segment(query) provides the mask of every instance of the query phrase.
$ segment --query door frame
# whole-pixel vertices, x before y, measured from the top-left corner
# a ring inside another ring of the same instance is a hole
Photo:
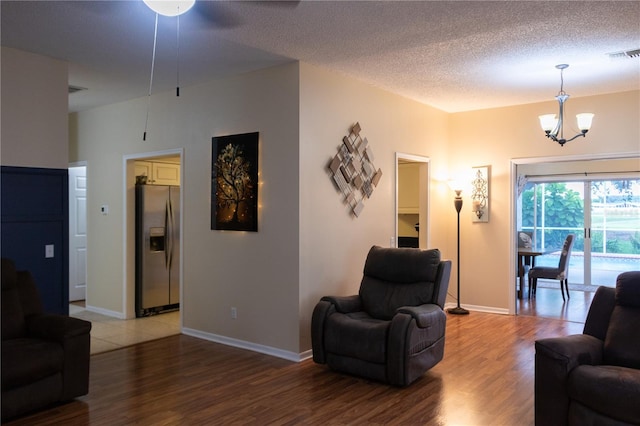
[[[550,163],[580,161],[601,160],[613,160],[639,157],[638,152],[620,152],[618,153],[588,154],[578,155],[539,157],[535,157],[515,158],[510,160],[510,200],[509,205],[510,211],[509,250],[510,256],[509,277],[517,277],[516,267],[517,255],[517,217],[518,187],[519,181],[517,171],[518,165],[541,163]],[[508,291],[508,301],[509,299],[508,312],[511,315],[516,315],[517,299],[517,293],[515,284],[515,279],[509,280]]]
[[[399,208],[398,201],[398,189],[399,179],[398,175],[399,167],[399,163],[403,160],[408,162],[419,163],[423,165],[420,170],[419,189],[419,220],[420,226],[418,234],[419,236],[419,248],[428,248],[430,239],[430,223],[429,210],[430,198],[429,194],[430,188],[430,157],[399,152],[395,152],[395,208],[394,210],[395,238],[393,246],[397,248],[398,242],[398,212]]]
[[[135,161],[139,160],[175,156],[180,157],[180,184],[181,188],[180,195],[180,244],[179,256],[180,266],[179,270],[180,306],[179,323],[181,328],[184,308],[183,285],[183,272],[184,268],[183,253],[184,245],[183,241],[184,217],[184,192],[183,188],[184,176],[184,148],[166,150],[123,155],[123,239],[124,243],[123,252],[123,303],[122,310],[126,319],[135,318]]]

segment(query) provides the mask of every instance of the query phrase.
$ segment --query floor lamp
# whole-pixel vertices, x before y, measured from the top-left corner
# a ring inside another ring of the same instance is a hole
[[[461,189],[454,189],[456,196],[454,200],[454,205],[457,212],[457,307],[448,309],[447,312],[451,314],[460,315],[466,315],[470,312],[460,306],[460,213],[463,203],[461,196]]]

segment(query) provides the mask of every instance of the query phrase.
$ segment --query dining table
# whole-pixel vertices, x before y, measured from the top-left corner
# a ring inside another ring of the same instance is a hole
[[[522,247],[518,247],[518,273],[519,283],[518,298],[520,299],[523,297],[525,266],[527,264],[527,260],[530,260],[530,266],[533,267],[535,266],[535,258],[546,253],[539,249],[534,248]]]

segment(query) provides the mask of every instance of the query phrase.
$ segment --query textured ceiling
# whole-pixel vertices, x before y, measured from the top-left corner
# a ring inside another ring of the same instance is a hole
[[[567,63],[571,65],[565,72],[565,90],[574,97],[640,89],[640,58],[609,59],[607,53],[640,48],[640,2],[526,1],[387,1],[209,2],[198,0],[196,7],[180,18],[180,51],[176,50],[176,18],[160,17],[153,92],[171,90],[176,87],[177,61],[179,56],[180,86],[186,86],[229,75],[298,60],[336,71],[449,112],[470,110],[551,100],[558,90],[560,82],[556,64]],[[74,111],[147,95],[148,90],[155,15],[140,1],[1,1],[1,41],[4,45],[69,61],[69,84],[89,88],[70,96],[70,110]]]

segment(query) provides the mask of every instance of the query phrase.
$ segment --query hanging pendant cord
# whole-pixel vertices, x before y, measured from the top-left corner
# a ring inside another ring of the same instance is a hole
[[[153,79],[156,49],[157,36],[158,22],[158,14],[156,13],[154,33],[154,41],[153,46],[151,67],[149,88],[147,100],[147,109],[146,113],[145,126],[143,136],[143,141],[146,141],[146,137],[148,125],[149,112],[150,106],[150,101],[152,90]]]
[[[176,96],[179,97],[180,95],[179,79],[180,75],[180,53],[179,55],[180,49],[180,15],[178,15],[177,18],[177,46],[176,55],[177,71],[176,92]]]

